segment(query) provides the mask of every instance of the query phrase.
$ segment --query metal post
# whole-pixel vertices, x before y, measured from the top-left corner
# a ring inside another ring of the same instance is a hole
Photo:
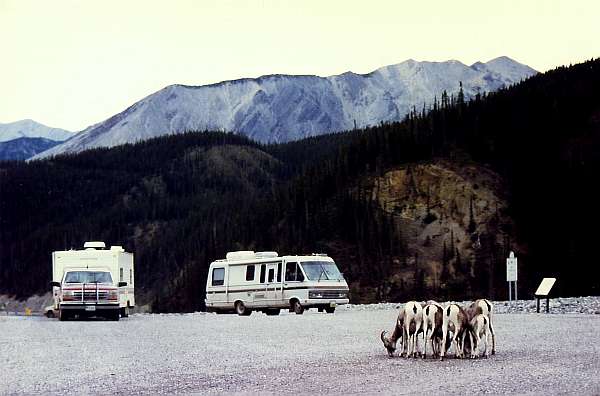
[[[537,313],[540,313],[540,297],[535,296],[537,297]]]
[[[509,281],[508,283],[509,287],[509,302],[512,302],[512,282]]]
[[[546,296],[546,313],[549,313],[549,296]]]
[[[518,289],[517,285],[517,281],[515,281],[515,301],[519,302],[518,301],[518,297],[517,290]]]

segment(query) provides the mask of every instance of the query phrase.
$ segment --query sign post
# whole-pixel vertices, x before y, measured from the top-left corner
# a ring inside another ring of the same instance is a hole
[[[513,302],[512,301],[512,282],[514,282],[515,296],[515,301],[519,300],[518,299],[517,290],[517,282],[518,278],[517,273],[517,259],[512,251],[511,251],[506,261],[506,279],[508,283],[509,289],[509,301]]]
[[[540,311],[540,298],[546,297],[546,313],[549,313],[549,295],[552,288],[556,281],[556,278],[543,278],[543,279],[535,293],[535,297],[537,298],[537,313],[541,312]]]

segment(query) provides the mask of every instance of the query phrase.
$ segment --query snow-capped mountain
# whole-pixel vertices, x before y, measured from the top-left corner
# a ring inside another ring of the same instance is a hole
[[[58,141],[63,141],[68,139],[74,135],[74,133],[63,129],[49,127],[29,119],[8,123],[0,123],[0,142],[4,142],[20,138],[43,138]]]
[[[493,91],[537,73],[531,68],[506,57],[500,57],[485,63],[478,62],[470,66],[454,60],[443,62],[420,62],[408,60],[399,64],[383,67],[367,74],[357,74],[350,72],[328,77],[311,76],[269,75],[253,79],[248,78],[201,86],[171,85],[141,100],[115,116],[85,129],[69,140],[33,158],[41,158],[67,152],[76,152],[91,148],[129,143],[162,135],[192,130],[221,130],[238,132],[260,142],[283,142],[321,134],[371,125],[384,121],[400,120],[415,104],[419,109],[425,103],[430,103],[445,90],[450,94],[457,92],[461,81],[467,99],[478,92]]]

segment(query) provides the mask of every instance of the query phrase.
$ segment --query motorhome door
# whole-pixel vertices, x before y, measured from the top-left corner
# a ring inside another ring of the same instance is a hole
[[[282,294],[281,281],[281,261],[276,263],[268,263],[266,266],[266,279],[265,300],[268,305],[277,305],[283,298]]]

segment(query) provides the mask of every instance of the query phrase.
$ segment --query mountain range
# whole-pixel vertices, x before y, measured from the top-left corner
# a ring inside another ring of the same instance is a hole
[[[62,129],[49,127],[39,123],[30,119],[26,119],[10,123],[0,123],[0,142],[4,142],[20,138],[44,138],[56,141],[63,141],[72,137],[75,133]]]
[[[419,110],[426,104],[430,105],[446,91],[449,95],[458,92],[460,82],[466,99],[473,97],[478,93],[495,91],[538,73],[533,69],[506,57],[500,57],[485,63],[477,62],[469,66],[455,60],[440,62],[419,62],[412,60],[380,68],[368,74],[345,73],[327,77],[311,75],[268,75],[256,78],[247,78],[200,86],[172,85],[152,94],[106,120],[88,127],[69,140],[33,157],[37,159],[64,153],[72,153],[98,147],[108,147],[145,140],[153,137],[193,130],[215,130],[236,132],[263,143],[292,141],[312,136],[375,125],[381,122],[401,120],[415,105]]]
[[[0,160],[20,160],[29,158],[54,146],[74,136],[74,133],[63,129],[49,127],[39,123],[30,119],[26,119],[10,123],[0,123]]]

